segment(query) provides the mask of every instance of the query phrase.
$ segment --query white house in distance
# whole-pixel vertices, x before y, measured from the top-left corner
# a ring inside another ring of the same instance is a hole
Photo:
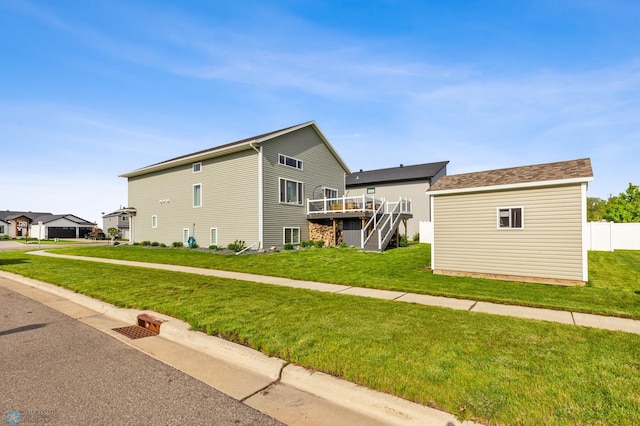
[[[44,239],[61,238],[82,238],[96,226],[95,224],[71,214],[54,214],[43,212],[34,212],[12,211],[0,211],[0,235],[6,235],[12,238],[19,238],[24,237]]]
[[[432,247],[432,271],[437,274],[454,275],[562,285],[583,285],[588,279],[586,232],[586,204],[587,184],[594,178],[589,158],[575,160],[463,174],[443,176],[428,191],[432,200],[432,220],[434,228],[434,241]]]
[[[120,234],[120,238],[126,239],[130,239],[130,215],[123,211],[121,206],[121,209],[104,215],[102,216],[103,220],[103,228],[104,233],[108,235],[108,230],[111,228],[115,228],[119,230]]]

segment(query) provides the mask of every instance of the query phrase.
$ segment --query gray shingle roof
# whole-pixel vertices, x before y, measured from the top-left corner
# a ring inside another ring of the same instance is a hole
[[[386,183],[421,180],[429,180],[444,168],[450,162],[446,161],[441,162],[427,163],[414,165],[357,172],[350,174],[346,176],[346,187]]]
[[[477,188],[504,185],[524,184],[528,183],[563,180],[581,178],[592,178],[593,174],[590,159],[585,158],[574,160],[501,169],[478,172],[443,176],[428,191],[436,191]]]

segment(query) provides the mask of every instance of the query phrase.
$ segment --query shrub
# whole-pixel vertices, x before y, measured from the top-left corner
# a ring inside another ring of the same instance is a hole
[[[160,245],[159,242],[154,241],[154,242],[151,243],[151,246],[156,247],[158,247]]]
[[[139,242],[135,242],[131,245],[135,246],[139,246],[141,244]]]
[[[227,247],[230,250],[235,252],[239,252],[245,249],[246,247],[245,242],[241,240],[235,240],[234,242],[229,244]]]
[[[167,247],[166,244],[162,243],[161,242],[159,246],[163,248]]]
[[[400,236],[399,246],[402,247],[408,247],[408,245],[409,245],[407,236],[403,234],[403,235]]]
[[[325,242],[322,240],[318,240],[314,242],[314,244],[316,248],[320,248],[324,247]]]
[[[292,250],[294,249],[294,245],[290,243],[285,243],[283,249],[286,250]]]
[[[141,244],[143,246],[149,246],[151,245],[151,241],[150,241],[144,240],[146,241],[142,241]]]
[[[342,248],[347,248],[348,246],[348,244],[347,243],[343,241],[343,242],[340,243],[339,247]]]
[[[114,241],[113,244],[115,246],[119,245],[121,243],[117,241]]]
[[[190,248],[195,249],[199,248],[198,244],[194,242],[194,243],[190,245]]]
[[[304,241],[300,242],[300,247],[304,248],[311,247],[313,246],[313,242],[311,241]]]
[[[417,232],[415,233],[414,233],[413,237],[413,241],[415,242],[419,242],[420,240],[420,234],[421,233]]]
[[[172,247],[177,248],[182,247],[184,246],[183,242],[177,241],[176,241],[172,243]]]
[[[212,250],[219,251],[223,249],[224,248],[216,245],[211,245],[207,248],[210,250]]]

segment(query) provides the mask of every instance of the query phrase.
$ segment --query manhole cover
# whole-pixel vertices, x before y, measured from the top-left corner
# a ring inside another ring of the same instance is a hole
[[[143,327],[137,325],[133,326],[129,326],[111,329],[132,339],[137,339],[146,337],[157,336],[158,334],[144,327]]]

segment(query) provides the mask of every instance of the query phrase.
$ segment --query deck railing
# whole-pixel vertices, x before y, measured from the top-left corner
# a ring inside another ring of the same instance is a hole
[[[315,200],[307,199],[307,214],[323,214],[340,212],[344,213],[351,212],[360,212],[369,211],[373,212],[383,204],[384,200],[377,199],[374,197],[363,195],[359,196],[347,196],[332,198],[317,199]]]

